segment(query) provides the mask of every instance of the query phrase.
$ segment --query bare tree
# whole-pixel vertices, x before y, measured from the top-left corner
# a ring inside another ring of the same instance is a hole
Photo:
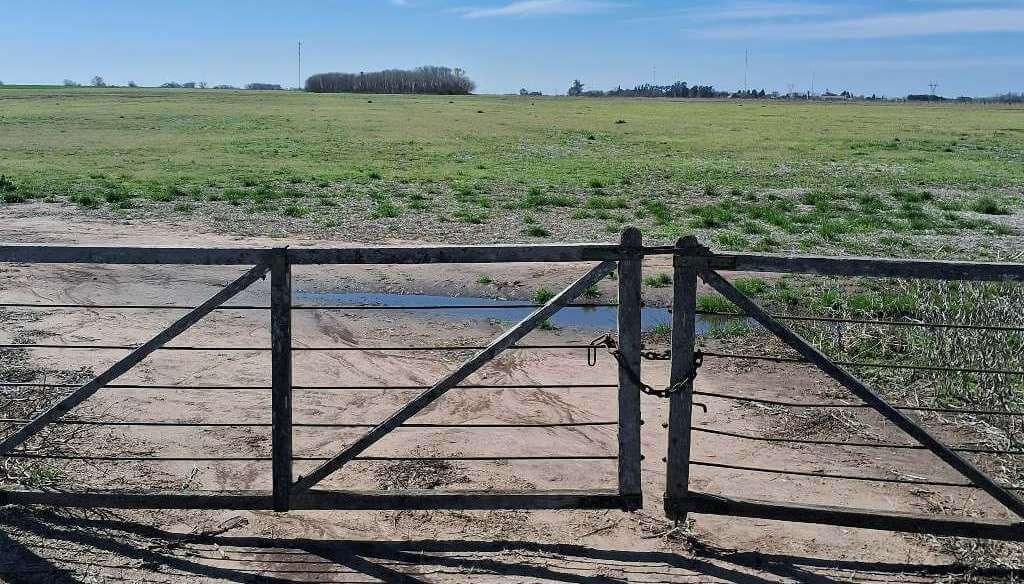
[[[475,88],[475,84],[462,69],[437,66],[425,66],[410,70],[388,70],[376,72],[354,74],[350,73],[327,73],[314,75],[307,80],[305,86],[306,91],[321,93],[391,93],[414,94],[470,94]]]
[[[102,76],[97,75],[92,78],[91,83],[92,87],[105,87],[107,86]]]

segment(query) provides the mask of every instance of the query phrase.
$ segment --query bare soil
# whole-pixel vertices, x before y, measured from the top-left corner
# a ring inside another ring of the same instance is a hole
[[[291,582],[697,582],[1002,581],[1010,575],[998,565],[1005,548],[865,530],[702,516],[675,530],[662,516],[667,401],[645,397],[643,434],[645,506],[642,511],[484,512],[333,512],[67,511],[9,507],[0,510],[0,577],[12,582]],[[224,267],[7,265],[0,267],[0,302],[197,304],[243,271]],[[577,461],[358,461],[331,477],[324,486],[365,489],[428,488],[459,490],[611,488],[616,478],[614,460]],[[737,496],[893,510],[1006,517],[998,505],[985,496],[961,489],[833,480],[694,467],[694,489]],[[295,288],[307,290],[369,290],[525,297],[540,286],[556,289],[587,269],[584,265],[315,267],[296,269]],[[616,453],[614,426],[538,429],[402,429],[366,453],[375,456],[598,456]],[[113,223],[105,219],[63,215],[52,207],[24,206],[0,210],[0,241],[75,244],[150,245],[347,245],[339,241],[235,237],[156,222]],[[891,452],[757,443],[701,433],[694,442],[693,459],[738,465],[956,481],[960,478],[932,455],[913,450]],[[294,345],[352,347],[486,343],[506,326],[496,322],[436,318],[397,311],[305,311],[296,313]],[[455,389],[413,421],[461,424],[611,421],[616,419],[615,390]],[[57,462],[54,483],[67,487],[200,489],[270,489],[270,461],[139,462]],[[270,397],[268,390],[107,390],[91,398],[76,415],[83,418],[155,421],[269,423]],[[142,457],[266,457],[271,444],[268,427],[226,428],[117,427],[84,429],[67,446],[79,454],[138,454]],[[297,386],[428,385],[455,367],[467,354],[369,351],[298,353],[294,359]],[[7,308],[0,332],[0,343],[25,342],[128,344],[145,341],[175,318],[170,311],[37,311],[33,318]],[[708,398],[706,414],[697,409],[695,425],[747,434],[788,432],[793,436],[869,437],[900,441],[899,433],[870,412],[820,419]],[[266,386],[269,382],[269,353],[256,351],[159,351],[118,382],[146,384]],[[590,368],[581,349],[508,352],[471,379],[471,384],[615,384],[615,360],[605,356]],[[708,360],[696,388],[769,398],[808,399],[837,393],[833,383],[806,367]],[[383,419],[416,393],[402,390],[340,391],[296,390],[295,422],[370,423]],[[211,316],[174,342],[180,346],[269,347],[267,311],[221,311]],[[35,350],[16,358],[28,377],[76,381],[113,363],[124,352]],[[365,429],[296,428],[296,456],[331,456]],[[595,333],[570,329],[532,333],[531,343],[587,343]],[[654,385],[666,383],[666,363],[645,363],[644,377]],[[243,305],[268,301],[265,281],[238,298]],[[656,259],[647,269],[668,269],[664,259]],[[317,463],[297,462],[297,474]],[[981,570],[961,565],[981,558]],[[485,274],[498,284],[477,284]]]

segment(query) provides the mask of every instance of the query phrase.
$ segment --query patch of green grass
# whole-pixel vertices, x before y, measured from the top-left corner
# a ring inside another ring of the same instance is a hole
[[[626,209],[630,206],[627,198],[623,196],[594,195],[589,197],[585,205],[587,209],[609,210],[618,209]]]
[[[396,204],[389,200],[382,198],[380,198],[375,201],[370,213],[370,217],[373,219],[392,218],[398,218],[401,214],[401,210]]]
[[[981,196],[970,202],[969,209],[977,213],[989,215],[1008,215],[1011,213],[1010,209],[993,196]]]
[[[656,288],[661,288],[668,287],[672,285],[673,280],[671,275],[663,272],[658,274],[645,276],[643,281],[646,286]]]
[[[493,283],[495,281],[489,276],[485,275],[480,277],[477,281],[478,284],[485,285],[489,285]]]
[[[458,221],[469,224],[485,224],[490,216],[485,212],[472,209],[466,206],[462,206],[453,213],[453,217]]]
[[[573,198],[565,194],[560,194],[545,192],[540,186],[532,186],[527,192],[520,206],[525,209],[538,209],[546,207],[573,207],[577,204]]]
[[[717,339],[726,339],[744,336],[751,333],[752,329],[741,321],[731,319],[719,324],[716,324],[708,329],[704,334],[705,337]]]
[[[7,177],[6,175],[0,174],[0,193],[11,193],[17,190],[17,187],[15,183],[12,178]]]
[[[663,337],[670,336],[672,331],[672,326],[668,323],[659,323],[650,330],[651,334],[659,337]]]
[[[695,217],[690,224],[696,228],[712,229],[724,227],[728,226],[737,220],[739,216],[739,212],[735,204],[730,201],[722,201],[724,202],[693,206],[688,209],[689,213]]]
[[[191,213],[194,209],[194,205],[189,202],[180,202],[175,204],[173,208],[174,212],[186,213]]]
[[[749,240],[741,234],[730,231],[722,231],[713,235],[712,240],[722,248],[730,250],[742,250],[748,248],[750,244]]]
[[[82,193],[71,197],[71,201],[81,207],[91,209],[97,208],[100,204],[99,200],[90,193]]]
[[[738,312],[737,307],[725,298],[717,294],[702,294],[698,296],[696,304],[698,311],[716,313],[734,313]]]
[[[542,287],[534,292],[532,299],[535,304],[541,305],[546,304],[550,301],[556,296],[555,293],[546,288]]]
[[[661,201],[653,200],[643,201],[642,207],[654,220],[657,225],[669,225],[672,221],[673,215],[671,210],[665,202]]]
[[[8,204],[17,204],[26,202],[27,198],[21,193],[11,190],[9,191],[3,191],[0,195],[0,199],[3,203]]]
[[[833,242],[839,241],[843,235],[847,232],[847,226],[843,221],[836,219],[825,219],[817,227],[817,233],[823,240]]]
[[[782,244],[776,239],[770,236],[766,236],[754,244],[753,251],[768,253],[774,252],[779,250]]]
[[[871,214],[879,213],[889,208],[879,196],[869,193],[864,193],[855,198],[861,212]]]
[[[770,232],[768,230],[765,226],[758,222],[753,220],[746,220],[741,225],[741,230],[748,235],[764,235]]]
[[[232,188],[227,188],[222,193],[223,200],[228,203],[236,206],[241,204],[243,200],[249,197],[249,193],[240,189]]]
[[[526,226],[524,234],[531,237],[545,238],[551,236],[550,231],[541,225],[537,224]]]
[[[305,207],[300,205],[291,204],[284,207],[283,214],[288,217],[297,218],[305,217],[310,211]]]
[[[752,277],[741,277],[732,281],[733,286],[747,296],[761,296],[766,294],[771,290],[771,285],[764,279]]]
[[[591,285],[582,292],[581,296],[585,298],[592,299],[600,298],[603,295],[597,285]]]
[[[545,331],[556,331],[560,330],[558,326],[554,325],[550,320],[545,320],[538,325],[538,330]]]
[[[423,195],[418,193],[413,193],[409,198],[408,208],[416,210],[424,210],[430,208],[430,199]]]

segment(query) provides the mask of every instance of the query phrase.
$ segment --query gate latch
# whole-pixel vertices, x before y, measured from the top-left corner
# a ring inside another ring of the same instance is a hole
[[[666,398],[681,391],[696,379],[699,368],[703,365],[704,353],[700,350],[695,351],[692,365],[690,371],[679,381],[666,389],[657,389],[643,382],[637,372],[624,360],[623,355],[617,347],[615,339],[610,335],[605,335],[593,340],[588,347],[588,366],[595,366],[599,348],[605,348],[614,357],[630,379],[644,394],[662,398]],[[649,351],[641,353],[642,357],[649,360],[671,360],[671,350],[660,352]],[[702,404],[695,404],[702,408]]]

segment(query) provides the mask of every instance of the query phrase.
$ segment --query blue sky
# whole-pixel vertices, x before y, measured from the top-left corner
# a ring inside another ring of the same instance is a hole
[[[463,67],[478,82],[478,92],[503,93],[523,88],[563,93],[576,76],[595,89],[677,79],[729,89],[743,87],[745,50],[750,51],[749,86],[781,91],[814,88],[895,95],[928,91],[928,82],[939,82],[939,93],[980,95],[1024,89],[1024,0],[845,0],[741,0],[721,2],[689,0],[0,0],[0,80],[9,83],[58,83],[66,77],[84,82],[98,73],[112,83],[158,84],[170,80],[239,84],[258,81],[297,84],[296,42],[304,41],[304,73],[365,70],[433,64]]]

